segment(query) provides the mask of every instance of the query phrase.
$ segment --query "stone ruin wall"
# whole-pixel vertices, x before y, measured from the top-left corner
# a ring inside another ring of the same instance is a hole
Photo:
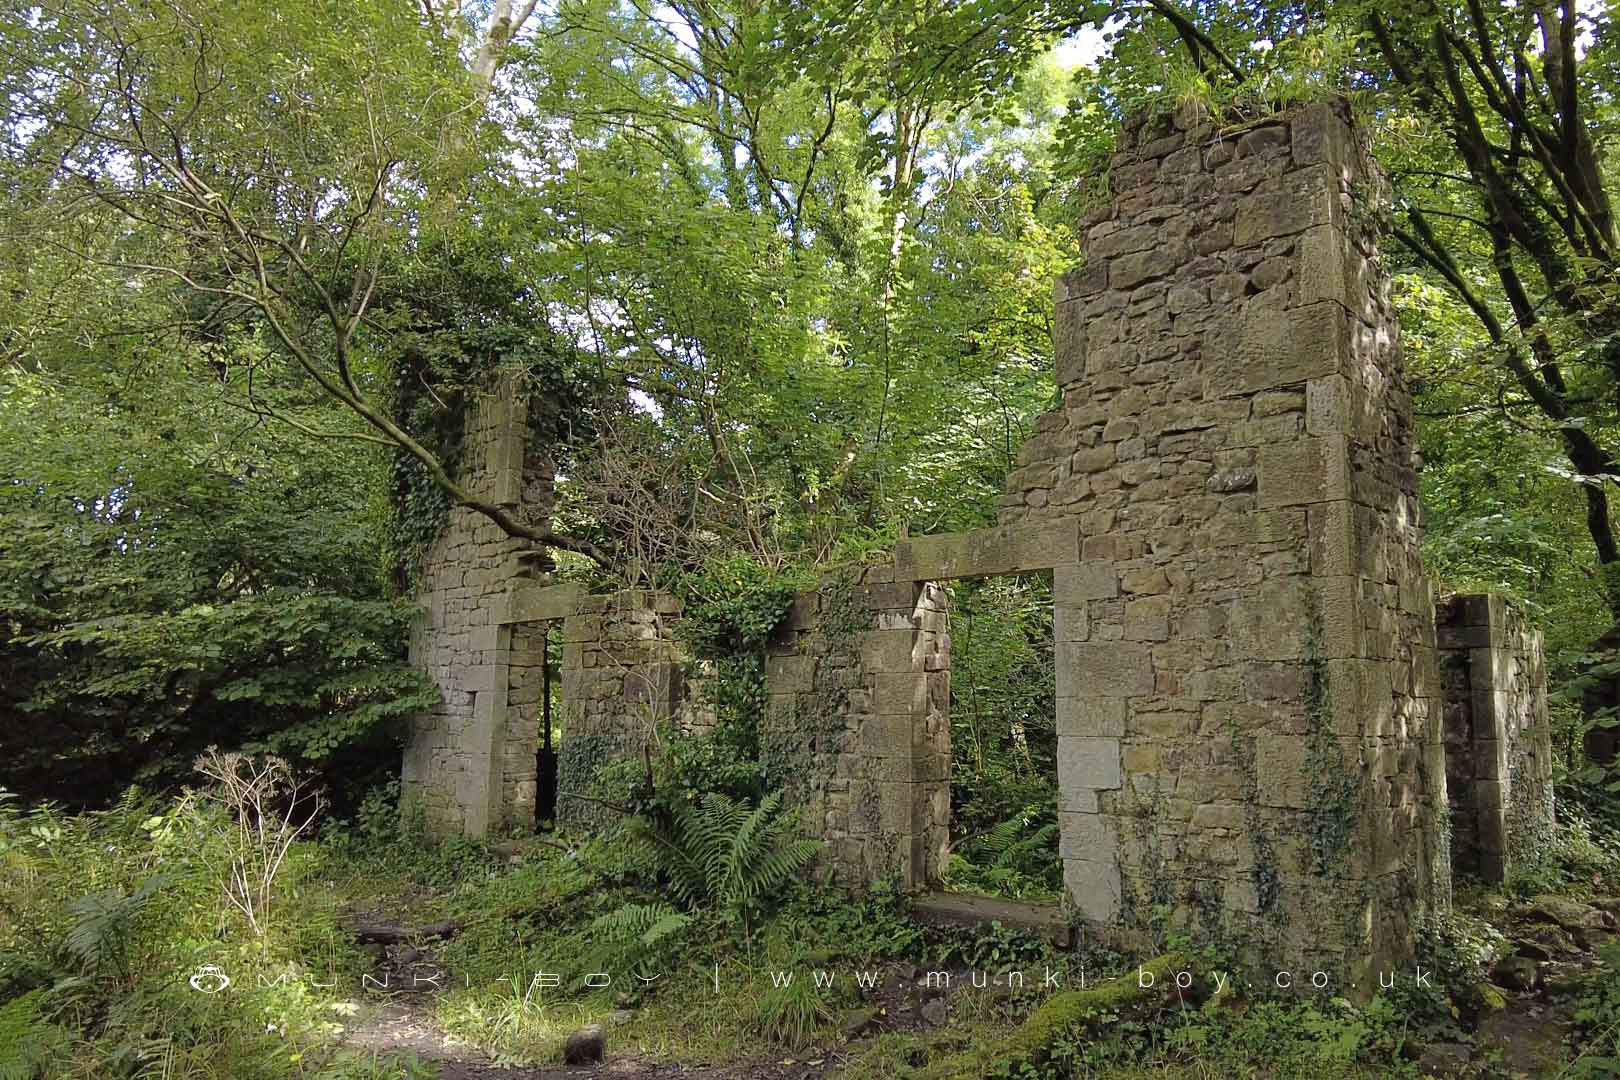
[[[560,724],[570,737],[560,748],[559,773],[594,774],[594,763],[639,754],[653,718],[677,716],[692,708],[693,684],[683,678],[673,634],[680,601],[658,594],[630,592],[608,597],[585,596],[576,586],[554,586],[528,542],[513,539],[479,513],[456,507],[423,558],[419,594],[422,613],[411,639],[410,661],[427,672],[442,691],[439,707],[416,718],[408,735],[402,770],[402,805],[433,833],[479,835],[534,826],[547,634],[561,634]],[[553,465],[528,437],[526,402],[508,380],[473,402],[465,430],[461,483],[530,523],[539,523],[551,507]],[[562,800],[558,816],[568,824],[586,824],[602,819],[584,800]]]
[[[1529,626],[1522,609],[1487,594],[1443,597],[1437,608],[1441,675],[1445,689],[1444,717],[1447,783],[1450,796],[1454,868],[1488,882],[1502,882],[1515,866],[1533,863],[1554,829],[1553,753],[1547,703],[1542,634]]]
[[[1174,923],[1224,933],[1276,961],[1345,970],[1402,960],[1416,919],[1449,898],[1432,598],[1422,569],[1412,408],[1371,226],[1379,178],[1337,107],[1319,104],[1229,131],[1159,119],[1127,129],[1111,162],[1112,201],[1087,223],[1085,264],[1057,286],[1056,375],[1064,406],[1044,417],[1008,481],[1001,519],[1007,524],[1075,518],[1082,536],[1080,565],[1055,575],[1057,612],[1071,631],[1057,646],[1060,760],[1089,761],[1096,784],[1065,783],[1061,798],[1071,887],[1089,913],[1139,924],[1168,903]]]
[[[1111,201],[1087,222],[1085,263],[1057,286],[1056,378],[1064,403],[1043,418],[1008,481],[997,528],[902,541],[886,562],[827,574],[818,590],[801,595],[770,643],[761,760],[827,842],[826,875],[858,884],[896,876],[908,888],[937,885],[949,847],[950,649],[941,581],[1044,570],[1053,572],[1061,842],[1068,906],[1091,927],[1202,932],[1244,947],[1255,961],[1349,973],[1351,980],[1407,958],[1415,921],[1450,898],[1446,773],[1432,591],[1422,571],[1412,408],[1369,224],[1378,179],[1338,108],[1323,104],[1227,131],[1160,120],[1128,127],[1111,166]],[[416,725],[406,757],[406,793],[443,826],[471,833],[532,820],[541,630],[563,634],[561,789],[582,792],[601,763],[638,755],[657,719],[705,723],[676,635],[680,603],[652,593],[587,596],[572,586],[550,586],[494,527],[458,510],[423,569],[427,613],[414,653],[445,689],[445,704]],[[1520,622],[1489,630],[1489,681],[1468,683],[1471,704],[1487,692],[1507,732],[1500,800],[1534,828],[1548,818],[1550,756],[1529,748],[1546,706],[1538,643]],[[522,421],[511,403],[479,413],[473,481],[522,501]],[[602,814],[564,795],[562,822],[589,826]]]
[[[950,805],[949,648],[943,590],[934,583],[897,579],[891,568],[871,567],[830,574],[817,591],[802,594],[769,643],[765,672],[769,694],[761,744],[767,775],[783,781],[790,802],[800,808],[805,826],[821,835],[828,846],[822,862],[824,877],[858,885],[893,877],[905,888],[925,887],[941,878],[947,853]]]
[[[617,817],[616,812],[581,797],[594,794],[597,769],[617,760],[642,760],[644,749],[654,741],[658,724],[675,716],[684,696],[681,656],[673,631],[682,607],[676,598],[657,593],[631,591],[605,596],[579,596],[576,613],[562,619],[561,720],[563,738],[559,748],[557,823],[563,827],[591,826]]]
[[[511,694],[526,698],[535,668],[511,665],[513,629],[500,621],[500,609],[511,583],[533,575],[529,544],[511,538],[481,514],[455,507],[423,558],[419,591],[422,612],[411,638],[410,659],[439,685],[442,700],[436,709],[415,719],[403,760],[402,799],[407,814],[420,814],[426,827],[436,833],[483,834],[523,815],[519,800],[527,796],[532,818],[535,764],[532,743],[536,732],[526,727],[520,711],[507,709]],[[461,482],[472,491],[520,514],[533,506],[525,504],[527,442],[524,403],[508,383],[479,398],[469,410],[465,432]],[[529,745],[525,777],[522,746]]]

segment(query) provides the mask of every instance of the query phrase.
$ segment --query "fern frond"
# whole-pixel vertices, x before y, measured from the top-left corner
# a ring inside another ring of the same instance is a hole
[[[793,880],[821,849],[821,842],[796,835],[797,815],[782,810],[783,792],[770,792],[756,807],[715,792],[706,795],[698,806],[682,805],[673,811],[664,829],[646,823],[637,834],[650,848],[666,873],[671,896],[685,907],[711,906],[747,925],[754,909]]]
[[[0,1080],[35,1080],[65,1048],[69,1040],[67,1032],[47,1019],[44,1013],[45,990],[37,989],[0,1004]]]
[[[661,903],[644,904],[629,903],[597,917],[590,925],[595,942],[591,957],[605,968],[624,966],[639,969],[654,963],[661,948],[669,947],[691,922],[689,916]]]
[[[124,975],[126,951],[133,922],[153,896],[168,880],[164,874],[147,877],[130,895],[114,890],[82,896],[67,906],[75,918],[63,941],[64,950],[89,974],[111,971]]]

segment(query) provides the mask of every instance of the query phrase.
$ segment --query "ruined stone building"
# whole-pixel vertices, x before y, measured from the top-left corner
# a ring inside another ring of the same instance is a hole
[[[1221,935],[1258,961],[1361,978],[1410,958],[1415,921],[1449,902],[1452,868],[1500,879],[1522,839],[1541,836],[1551,823],[1551,763],[1539,635],[1495,598],[1436,597],[1420,563],[1421,518],[1412,405],[1375,242],[1378,176],[1339,107],[1322,103],[1227,130],[1159,118],[1128,127],[1111,162],[1111,201],[1084,224],[1084,264],[1057,284],[1055,376],[1063,405],[1042,417],[1006,484],[997,527],[902,541],[885,562],[825,574],[819,589],[801,596],[771,644],[763,755],[791,765],[791,796],[826,841],[826,871],[851,883],[895,876],[916,890],[938,883],[949,837],[950,659],[941,583],[964,578],[1049,570],[1053,576],[1061,845],[1069,912],[1090,928],[1145,928],[1157,920]],[[415,725],[405,759],[405,794],[439,828],[476,834],[533,820],[541,634],[561,634],[564,731],[560,787],[585,786],[598,764],[639,752],[652,724],[688,709],[674,598],[638,592],[591,596],[572,585],[551,585],[491,523],[458,510],[427,557],[416,658],[441,684],[444,704]],[[521,503],[526,467],[521,401],[495,396],[478,413],[470,481],[512,506]]]

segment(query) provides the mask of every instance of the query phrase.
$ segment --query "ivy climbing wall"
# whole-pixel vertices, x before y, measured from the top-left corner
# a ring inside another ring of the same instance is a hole
[[[1441,676],[1443,684],[1447,783],[1451,815],[1454,868],[1490,882],[1501,882],[1514,866],[1532,862],[1550,840],[1555,827],[1552,748],[1541,632],[1529,626],[1522,610],[1494,595],[1456,595],[1443,598],[1437,609]]]
[[[1111,164],[1112,200],[1085,223],[1085,263],[1057,286],[1056,377],[1064,404],[1043,418],[1006,485],[1004,524],[1074,521],[1081,539],[1078,563],[1055,570],[1061,824],[1068,894],[1094,922],[1218,935],[1272,965],[1319,968],[1365,986],[1373,971],[1409,957],[1415,920],[1450,897],[1432,595],[1419,561],[1420,526],[1411,403],[1375,242],[1379,179],[1339,107],[1324,103],[1223,131],[1196,116],[1141,118],[1125,130]]]
[[[512,630],[500,617],[510,585],[538,573],[530,544],[510,538],[483,515],[453,507],[423,557],[418,596],[423,611],[411,639],[410,656],[439,686],[442,700],[435,710],[415,718],[407,741],[402,772],[402,808],[434,833],[480,835],[522,818],[521,799],[526,797],[532,822],[534,763],[533,731],[520,712],[508,710],[509,695],[516,689],[521,698],[536,669],[525,667],[515,675],[511,666]],[[459,480],[472,491],[537,524],[549,512],[548,483],[536,478],[549,468],[528,446],[525,402],[511,381],[501,381],[468,407]]]

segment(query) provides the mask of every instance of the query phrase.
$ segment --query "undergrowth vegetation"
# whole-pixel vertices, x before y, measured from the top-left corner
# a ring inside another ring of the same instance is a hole
[[[207,795],[177,803],[130,793],[108,810],[69,816],[47,807],[25,811],[10,801],[0,805],[0,1048],[0,1077],[15,1078],[223,1077],[400,1080],[421,1074],[415,1065],[340,1051],[333,1038],[361,1009],[351,987],[331,975],[357,970],[359,957],[339,923],[339,910],[318,880],[327,854],[313,843],[291,844],[275,874],[278,914],[255,929],[226,897],[241,869],[225,830],[227,805]]]
[[[1062,864],[1058,854],[1057,787],[1052,582],[1047,574],[1012,576],[954,583],[951,590],[951,853],[944,884],[953,891],[988,894],[1022,900],[1057,901],[1062,891]]]
[[[548,834],[495,843],[461,840],[433,844],[394,811],[388,787],[361,802],[354,819],[306,832],[278,771],[235,762],[238,777],[271,777],[254,813],[269,817],[264,849],[248,851],[235,828],[246,804],[213,761],[202,785],[176,801],[130,792],[109,810],[76,814],[0,802],[0,1077],[10,1080],[145,1077],[427,1080],[434,1064],[342,1048],[386,1001],[413,1001],[448,1033],[497,1062],[517,1066],[556,1061],[566,1037],[587,1023],[604,1025],[615,1054],[689,1063],[773,1059],[836,1062],[845,1077],[939,1076],[940,1062],[972,1061],[979,1074],[1022,1078],[1249,1075],[1260,1061],[1276,1075],[1419,1076],[1418,1049],[1456,1038],[1504,1002],[1485,977],[1505,938],[1467,905],[1427,926],[1418,952],[1434,975],[1427,985],[1405,981],[1366,1004],[1211,981],[1237,969],[1235,958],[1175,937],[1162,943],[1198,980],[1149,1004],[1128,994],[1067,1016],[1038,1060],[1001,1061],[993,1048],[1008,1042],[1054,992],[1120,975],[1128,987],[1145,958],[1085,947],[1065,949],[1010,927],[943,928],[914,921],[906,895],[889,885],[858,894],[816,884],[807,874],[817,850],[775,794],[751,803],[708,792],[661,820],[630,816],[590,836]],[[1566,1075],[1600,1077],[1620,1038],[1619,955],[1611,947],[1576,990],[1581,1047]],[[1620,879],[1620,863],[1605,835],[1577,823],[1514,895]],[[412,939],[394,948],[355,945],[353,926],[381,920],[410,927],[448,919],[455,927],[445,940]],[[383,989],[409,970],[439,977],[431,994],[404,998]],[[269,902],[249,911],[235,900],[246,880]],[[950,992],[927,990],[930,978],[950,972]]]

